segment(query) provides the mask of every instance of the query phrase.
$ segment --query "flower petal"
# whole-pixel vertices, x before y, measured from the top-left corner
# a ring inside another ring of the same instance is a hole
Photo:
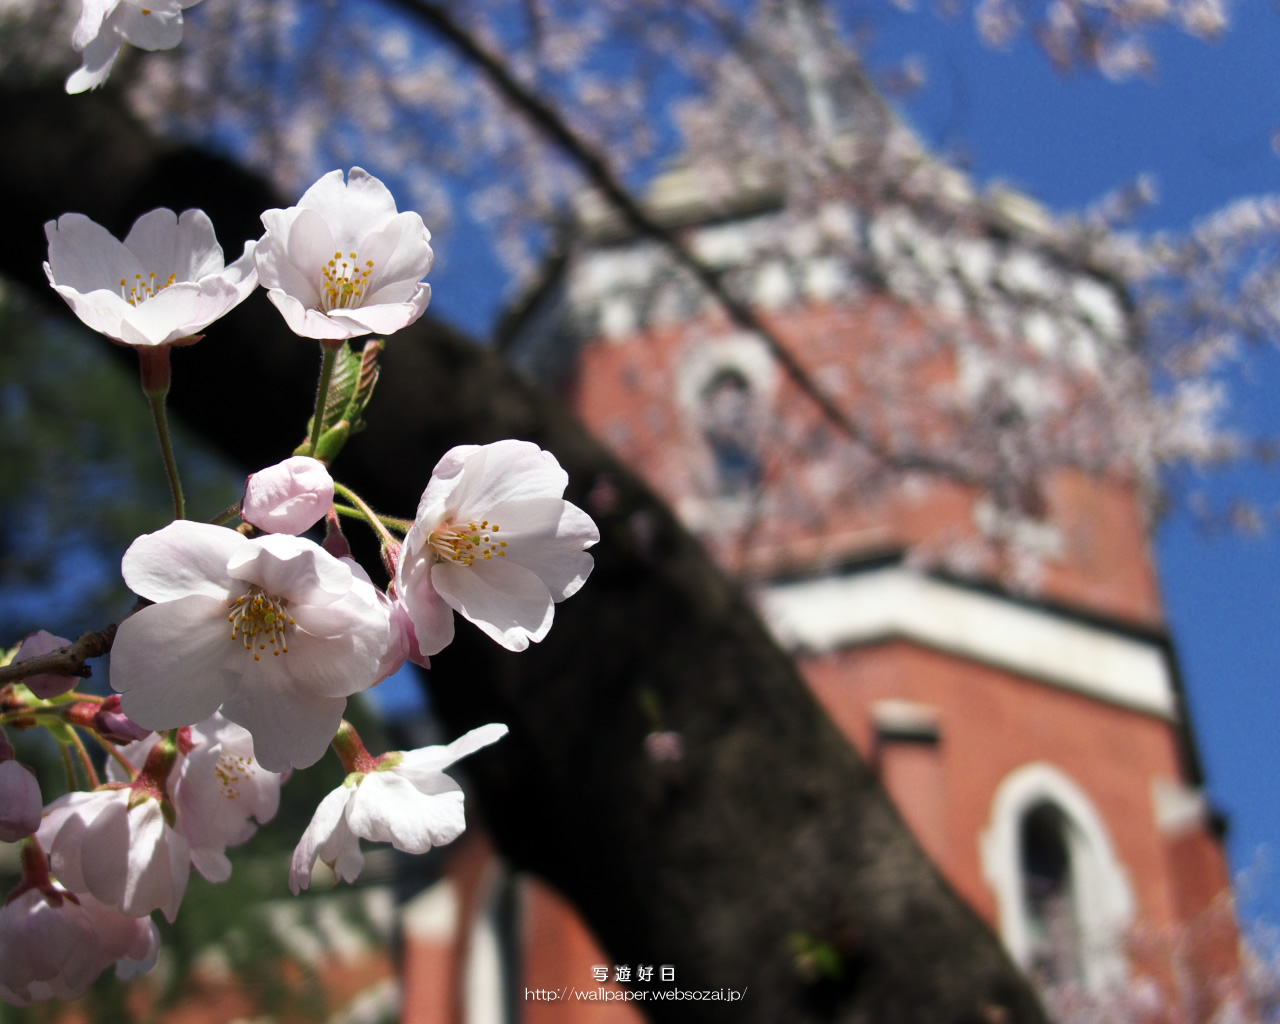
[[[501,525],[501,538],[507,542],[506,558],[533,571],[547,587],[554,601],[564,600],[580,589],[594,567],[594,559],[585,549],[599,542],[599,532],[593,520],[579,508],[559,498],[543,498],[511,502],[496,506],[489,514],[491,519]]]
[[[136,220],[123,243],[150,272],[155,272],[160,284],[172,273],[178,281],[197,282],[224,269],[223,251],[217,241],[212,222],[202,210],[192,209],[184,211],[180,217],[167,208],[159,208],[143,215]]]
[[[455,517],[460,519],[487,518],[494,507],[512,501],[550,497],[561,498],[568,483],[568,477],[552,454],[529,442],[514,440],[503,440],[473,450],[468,454],[456,448],[445,454],[433,473],[433,481],[436,474],[449,475],[460,472],[464,464],[466,469],[457,488],[450,496],[449,502]]]
[[[390,304],[366,305],[351,309],[335,309],[328,314],[330,320],[352,325],[355,334],[366,333],[391,334],[416,321],[425,312],[432,294],[429,284],[423,283],[416,286],[410,301]]]
[[[368,257],[376,260],[365,298],[365,305],[409,301],[416,286],[429,272],[433,263],[434,254],[429,244],[430,233],[417,213],[409,211],[397,215],[379,237],[378,241],[394,239],[394,245],[379,255],[374,255],[375,248],[381,249],[370,236],[364,243],[369,249]],[[361,259],[365,258],[365,252],[361,250]]]
[[[326,174],[307,190],[299,201],[298,207],[320,213],[329,225],[337,248],[346,251],[357,249],[366,237],[384,227],[397,213],[394,197],[382,182],[359,167],[352,167],[344,185],[342,172],[338,170]]]
[[[440,787],[431,794],[420,792],[408,779],[400,777],[392,770],[371,772],[362,781],[347,808],[346,819],[353,833],[372,841],[389,843],[397,849],[414,854],[425,853],[434,846],[451,842],[465,831],[464,799],[461,789],[455,781],[440,772]]]
[[[279,288],[268,290],[268,298],[281,313],[291,331],[300,336],[322,340],[343,340],[369,333],[370,329],[348,322],[337,321],[315,308],[306,306],[294,296]]]
[[[507,560],[492,559],[469,566],[447,562],[438,563],[433,567],[432,582],[440,596],[453,608],[508,650],[521,651],[526,649],[530,641],[540,641],[548,632],[553,621],[554,606],[547,588],[534,572]]]
[[[258,586],[271,595],[310,604],[327,604],[349,593],[353,584],[351,571],[347,565],[323,551],[319,546],[306,539],[284,534],[270,534],[250,541],[233,553],[227,562],[227,572],[232,577]]]
[[[435,791],[430,788],[444,768],[488,745],[494,743],[508,733],[508,728],[505,724],[491,723],[471,730],[447,745],[426,747],[404,752],[400,761],[391,771],[411,780],[420,791],[429,793]]]
[[[323,846],[330,844],[339,827],[345,832],[344,813],[348,801],[354,790],[349,787],[341,786],[324,797],[303,834],[292,856],[290,870],[290,889],[294,895],[309,887],[317,856]]]
[[[197,594],[142,608],[119,625],[113,646],[110,665],[110,683],[121,695],[122,709],[134,722],[148,729],[162,730],[194,724],[212,715],[238,684],[243,671],[234,656],[241,653],[239,642],[231,639],[225,601]]]
[[[156,8],[147,7],[146,12],[130,3],[121,3],[108,20],[107,28],[112,28],[131,44],[141,49],[154,51],[175,48],[181,43],[183,32],[183,18],[181,12],[161,10],[162,4],[158,4]]]
[[[416,555],[407,557],[416,535],[412,529],[406,539],[398,574],[398,588],[402,602],[412,621],[417,645],[422,655],[430,656],[438,653],[451,643],[454,636],[453,611],[436,590],[432,580],[434,560],[429,548],[421,547]]]
[[[195,594],[226,601],[233,592],[240,590],[227,571],[228,560],[251,543],[235,531],[207,524],[178,520],[158,531],[138,538],[127,550],[122,561],[122,574],[126,583],[133,592],[154,602],[164,602]]]
[[[259,764],[268,771],[283,772],[291,767],[306,768],[321,758],[337,731],[347,702],[344,697],[333,698],[321,695],[283,676],[282,668],[275,678],[260,678],[266,673],[258,673],[251,685],[242,686],[223,703],[222,712],[225,717],[247,729],[253,736],[254,752]],[[271,659],[271,668],[287,654],[280,659]]]
[[[133,254],[107,230],[82,214],[68,213],[44,225],[49,247],[49,260],[46,268],[52,282],[84,294],[101,288],[119,293],[121,277],[132,280],[135,273],[147,273]]]

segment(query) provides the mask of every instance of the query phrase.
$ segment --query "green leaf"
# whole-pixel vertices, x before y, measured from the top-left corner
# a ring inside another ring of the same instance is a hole
[[[380,374],[379,357],[385,346],[384,339],[371,339],[366,342],[358,361],[355,386],[351,393],[343,418],[350,424],[350,432],[354,434],[364,429],[363,413],[372,397],[373,392]]]

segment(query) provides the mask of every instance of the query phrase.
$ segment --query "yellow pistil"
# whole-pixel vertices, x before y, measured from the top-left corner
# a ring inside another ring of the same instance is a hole
[[[140,272],[134,275],[134,281],[131,286],[125,277],[120,279],[121,296],[132,306],[136,307],[141,303],[154,296],[164,289],[175,283],[177,274],[172,273],[161,283],[157,283],[157,273],[151,272],[145,280]]]
[[[359,307],[366,296],[368,283],[374,267],[374,260],[367,260],[360,266],[356,252],[352,251],[344,256],[343,252],[335,252],[333,257],[321,269],[323,280],[321,299],[324,313],[335,309],[349,309]]]
[[[427,542],[438,560],[446,560],[465,565],[472,565],[476,559],[488,560],[494,557],[506,557],[507,542],[503,540],[494,540],[493,535],[500,531],[499,525],[485,520],[481,522],[447,523],[430,532]]]
[[[228,606],[231,611],[227,621],[232,624],[231,639],[240,641],[246,651],[252,653],[254,661],[259,661],[261,652],[270,648],[274,656],[289,652],[284,629],[297,623],[286,614],[287,600],[267,594],[258,586],[251,586],[247,594],[237,598]]]

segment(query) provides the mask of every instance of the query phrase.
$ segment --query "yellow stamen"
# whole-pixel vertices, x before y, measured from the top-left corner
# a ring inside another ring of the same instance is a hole
[[[245,651],[251,653],[255,661],[261,660],[259,652],[271,647],[274,656],[289,652],[285,632],[286,626],[295,626],[295,621],[284,612],[288,602],[284,599],[269,595],[256,585],[250,587],[249,593],[236,598],[228,606],[232,613],[227,619],[232,626],[231,639],[240,641]]]
[[[484,519],[482,522],[445,523],[430,533],[427,542],[438,561],[450,561],[464,565],[472,565],[476,559],[489,560],[495,554],[505,558],[506,541],[493,541],[492,534],[500,528]]]
[[[356,264],[357,253],[353,251],[346,257],[340,252],[335,252],[333,258],[321,267],[322,282],[321,293],[321,304],[323,312],[329,312],[335,309],[349,309],[359,307],[365,299],[374,266],[374,260],[366,260],[364,268],[360,269]]]

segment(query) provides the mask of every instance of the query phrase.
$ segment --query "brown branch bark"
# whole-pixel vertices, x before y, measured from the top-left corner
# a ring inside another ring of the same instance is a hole
[[[70,644],[57,650],[19,662],[0,667],[0,685],[42,674],[62,675],[86,678],[92,676],[92,667],[85,663],[90,659],[100,657],[109,652],[118,626],[113,623],[98,631],[84,633]]]

